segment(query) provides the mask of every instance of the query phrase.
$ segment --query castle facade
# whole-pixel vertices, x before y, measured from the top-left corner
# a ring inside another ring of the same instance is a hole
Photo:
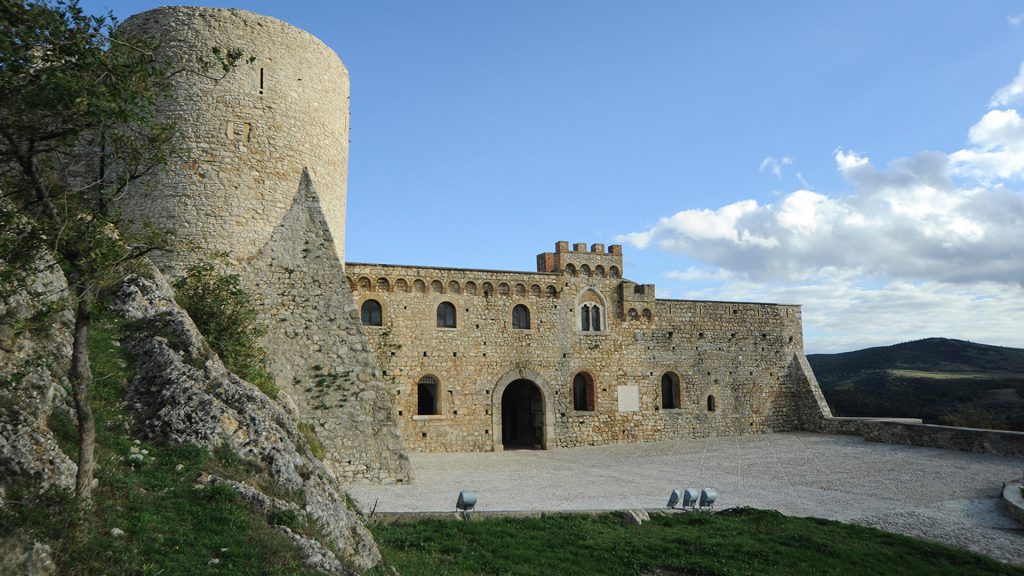
[[[132,188],[119,205],[130,222],[156,222],[192,246],[156,260],[165,273],[178,274],[204,253],[223,253],[259,303],[272,372],[280,391],[277,399],[297,421],[310,425],[325,447],[325,463],[343,481],[404,482],[413,479],[406,451],[488,451],[512,447],[543,448],[701,436],[746,434],[806,428],[829,413],[802,351],[800,308],[796,306],[655,299],[655,287],[623,279],[621,246],[558,243],[554,251],[539,255],[534,273],[344,263],[349,77],[338,55],[312,35],[273,18],[234,9],[169,6],[134,15],[122,24],[123,32],[160,40],[157,56],[183,70],[199,70],[215,49],[239,48],[249,57],[223,78],[184,73],[171,77],[171,94],[158,104],[162,119],[175,124],[181,157]]]
[[[557,243],[554,252],[539,254],[535,273],[347,263],[347,276],[360,310],[360,321],[389,384],[398,424],[408,449],[420,451],[487,451],[515,447],[542,448],[659,440],[667,438],[731,435],[800,429],[822,414],[817,386],[803,360],[800,306],[656,299],[654,285],[636,283],[622,277],[622,246]]]

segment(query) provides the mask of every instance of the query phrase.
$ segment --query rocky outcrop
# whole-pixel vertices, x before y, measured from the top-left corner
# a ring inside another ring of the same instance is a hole
[[[301,549],[315,551],[306,557],[309,564],[338,574],[350,569],[360,571],[378,564],[381,558],[372,537],[348,506],[335,477],[312,453],[310,446],[284,408],[249,383],[227,371],[220,359],[213,353],[188,315],[174,302],[173,291],[160,273],[153,269],[145,275],[130,275],[113,294],[113,310],[131,323],[123,345],[131,359],[135,376],[129,384],[126,404],[135,416],[141,434],[146,438],[188,443],[211,449],[229,449],[239,457],[260,467],[262,475],[257,485],[241,491],[247,501],[273,507],[284,500],[257,493],[272,489],[277,495],[292,495],[299,510],[315,523],[323,540],[316,546],[305,544]],[[323,551],[329,551],[342,559],[332,564]]]
[[[54,408],[64,409],[65,385],[71,353],[71,317],[67,311],[52,311],[42,320],[36,316],[42,309],[58,305],[66,294],[66,281],[57,266],[50,266],[34,276],[26,289],[0,300],[0,502],[6,489],[15,482],[41,492],[53,486],[72,488],[77,468],[74,462],[62,452],[47,425],[47,420]]]
[[[52,558],[52,550],[48,545],[35,541],[23,534],[13,534],[0,539],[0,574],[7,575],[34,576],[49,576],[57,573],[57,568]]]

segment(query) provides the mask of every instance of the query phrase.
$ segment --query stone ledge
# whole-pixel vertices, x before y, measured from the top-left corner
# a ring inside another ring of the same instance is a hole
[[[1002,493],[1002,502],[1008,514],[1020,523],[1024,524],[1024,494],[1020,491],[1023,483],[1022,480],[1009,481],[1004,483]]]
[[[959,450],[968,452],[1014,456],[1024,456],[1024,432],[969,428],[924,424],[919,419],[901,418],[859,418],[833,417],[821,419],[816,427],[816,431],[827,433],[863,436],[864,440],[886,443]]]

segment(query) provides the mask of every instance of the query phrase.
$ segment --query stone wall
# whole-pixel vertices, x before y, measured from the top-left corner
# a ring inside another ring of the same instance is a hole
[[[537,256],[539,272],[515,272],[348,263],[345,268],[359,306],[371,299],[382,305],[381,326],[364,326],[388,382],[406,447],[420,451],[500,450],[504,447],[502,402],[507,386],[523,378],[536,386],[528,417],[533,428],[535,447],[573,446],[800,429],[828,412],[803,353],[800,307],[786,305],[669,300],[656,300],[654,285],[640,285],[610,274],[613,267],[621,271],[621,247],[579,246],[567,253],[567,243],[558,243],[555,252]],[[439,399],[436,414],[421,414],[417,385],[425,376],[437,382]],[[574,409],[573,380],[582,372],[592,388],[592,409]],[[580,311],[585,304],[601,309],[601,330],[583,330]],[[664,409],[661,381],[666,374],[678,381],[678,403]],[[437,327],[437,308],[444,301],[455,305],[456,327]],[[531,321],[528,329],[512,327],[513,307],[527,306]]]
[[[821,432],[861,436],[870,441],[948,449],[1009,456],[1024,456],[1024,432],[966,428],[924,424],[915,419],[863,418],[831,417],[820,420],[809,429]]]
[[[325,215],[334,238],[337,259],[343,263],[349,117],[349,73],[332,49],[308,33],[276,19],[236,9],[171,6],[140,13],[123,22],[120,31],[160,41],[159,57],[166,60],[172,70],[183,70],[172,77],[171,96],[158,105],[163,119],[176,125],[180,154],[167,168],[133,188],[120,205],[129,221],[149,221],[174,231],[178,239],[192,244],[196,251],[225,252],[240,262],[252,256],[264,245],[290,205],[304,167],[318,185]],[[212,51],[216,47],[224,51],[235,48],[243,50],[243,63],[223,77]],[[166,272],[182,265],[189,257],[187,250],[158,262]],[[202,60],[215,64],[201,75]]]
[[[129,222],[151,221],[175,233],[185,248],[156,260],[165,273],[179,274],[193,259],[226,252],[231,271],[237,271],[260,304],[260,318],[269,326],[265,344],[271,359],[270,370],[294,419],[313,425],[327,451],[326,463],[339,478],[351,481],[402,482],[412,478],[387,392],[382,388],[376,361],[359,326],[343,270],[345,206],[348,146],[349,75],[337,54],[313,36],[276,19],[240,10],[193,7],[164,7],[133,16],[121,26],[125,33],[161,41],[158,55],[181,73],[173,75],[171,96],[158,104],[161,115],[176,126],[181,157],[131,190],[121,204]],[[243,62],[221,78],[218,65],[202,73],[202,60],[215,61],[213,49],[242,49]]]
[[[248,290],[258,298],[260,315],[268,327],[265,345],[270,352],[272,372],[296,418],[314,425],[316,433],[327,449],[326,463],[341,479],[387,483],[411,480],[411,469],[398,432],[388,387],[383,386],[375,357],[360,326],[352,296],[334,249],[330,228],[320,207],[319,196],[305,172],[294,202],[262,249],[245,264],[242,276]]]

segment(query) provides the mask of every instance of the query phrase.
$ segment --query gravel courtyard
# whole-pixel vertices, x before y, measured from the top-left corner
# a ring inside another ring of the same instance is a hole
[[[349,492],[364,512],[435,512],[452,511],[459,490],[475,490],[479,496],[478,511],[549,511],[663,508],[672,489],[712,487],[719,493],[716,508],[742,506],[775,509],[789,515],[814,516],[856,523],[925,538],[980,552],[1004,561],[1024,566],[1024,529],[1004,513],[999,497],[1002,482],[1024,474],[1024,459],[867,442],[858,437],[804,433],[783,433],[752,436],[681,440],[540,451],[522,450],[493,453],[410,454],[416,481],[410,485],[349,487]]]

